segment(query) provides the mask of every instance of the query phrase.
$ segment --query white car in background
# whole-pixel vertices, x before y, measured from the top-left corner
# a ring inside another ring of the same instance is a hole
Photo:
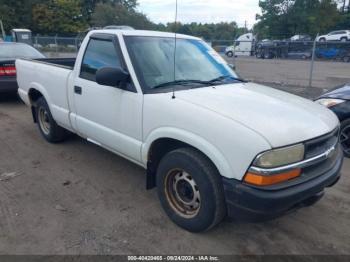
[[[336,31],[330,32],[330,33],[326,35],[322,35],[317,38],[317,41],[321,42],[330,41],[341,41],[343,42],[350,41],[350,30],[338,30],[340,31]]]

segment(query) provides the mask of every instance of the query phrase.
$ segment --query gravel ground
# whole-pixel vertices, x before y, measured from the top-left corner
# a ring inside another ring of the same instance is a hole
[[[239,57],[234,60],[225,56],[222,56],[230,63],[235,64],[239,74],[246,79],[257,82],[268,83],[274,83],[277,87],[278,85],[285,86],[292,86],[309,87],[309,80],[311,61],[309,60],[267,59],[269,60],[257,59],[254,57]],[[350,63],[337,62],[331,61],[316,61],[314,65],[312,86],[316,88],[323,88],[328,89],[346,83],[350,82]]]
[[[45,142],[32,122],[30,110],[17,99],[1,95],[0,104],[0,254],[165,254],[339,254],[350,254],[350,229],[349,225],[350,209],[350,161],[346,160],[342,171],[343,177],[335,187],[328,189],[325,197],[313,207],[303,209],[272,221],[254,224],[225,222],[209,232],[200,234],[191,234],[177,227],[166,217],[159,204],[155,191],[145,191],[145,172],[137,166],[107,151],[76,137],[72,138],[63,144],[52,145]]]

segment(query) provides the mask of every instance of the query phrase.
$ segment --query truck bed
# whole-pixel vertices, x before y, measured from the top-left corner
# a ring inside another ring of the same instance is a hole
[[[73,70],[75,64],[76,58],[42,58],[40,59],[36,59],[33,61],[37,61],[43,63],[49,64],[49,65],[62,67]]]
[[[44,94],[46,100],[50,106],[51,112],[56,121],[66,128],[70,130],[69,110],[69,106],[67,98],[68,92],[68,88],[67,84],[72,72],[75,60],[74,58],[65,59],[67,58],[60,59],[55,58],[53,59],[41,59],[37,60],[23,59],[16,59],[17,79],[19,88],[18,91],[20,95],[25,96],[29,93],[31,88],[34,88],[43,94]]]

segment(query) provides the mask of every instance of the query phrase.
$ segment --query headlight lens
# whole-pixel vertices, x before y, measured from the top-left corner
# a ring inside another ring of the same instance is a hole
[[[325,99],[320,99],[316,101],[318,103],[328,108],[330,108],[331,107],[345,102],[345,100],[340,99],[324,98]]]
[[[257,157],[253,164],[254,166],[264,168],[271,168],[278,167],[298,162],[303,160],[304,158],[305,148],[303,144],[298,144],[296,145],[279,149],[276,149],[268,151],[264,153],[263,153]]]

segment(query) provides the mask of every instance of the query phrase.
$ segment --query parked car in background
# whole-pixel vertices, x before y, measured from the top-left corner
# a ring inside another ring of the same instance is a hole
[[[159,200],[164,210],[171,220],[184,229],[194,232],[199,232],[212,228],[227,216],[245,220],[268,219],[281,215],[295,208],[315,204],[324,194],[325,188],[333,186],[339,180],[343,159],[343,153],[338,143],[339,121],[333,113],[312,101],[264,86],[242,80],[212,48],[201,39],[195,37],[172,33],[131,30],[99,30],[89,32],[82,44],[76,59],[68,66],[57,63],[17,59],[19,94],[22,99],[32,110],[34,119],[44,139],[52,143],[65,141],[68,131],[78,134],[89,141],[122,156],[146,169],[146,182],[148,190],[157,186]],[[175,49],[174,37],[179,48]]]
[[[338,87],[337,87],[326,93],[320,96],[316,101],[318,103],[323,105],[327,107],[335,113],[339,119],[341,123],[340,130],[340,142],[343,150],[346,157],[350,158],[350,83],[349,83]]]
[[[312,41],[312,37],[310,35],[304,34],[300,34],[302,35],[295,35],[289,39],[291,40],[289,41]]]
[[[300,59],[307,60],[305,59],[310,59],[312,56],[312,52],[310,51],[292,51],[288,52],[288,58]]]
[[[330,32],[330,33],[326,35],[322,35],[317,38],[316,41],[322,42],[329,41],[341,41],[343,42],[350,41],[350,30],[338,30],[340,31],[336,31]]]
[[[36,59],[45,58],[45,56],[37,50],[31,46],[26,44],[20,43],[14,43],[2,42],[0,45],[0,93],[16,93],[18,88],[16,79],[16,75],[15,60],[18,58],[25,58]]]
[[[315,53],[315,54],[317,58],[332,59],[337,59],[341,54],[342,50],[341,48],[331,47],[319,47],[321,48],[316,48]]]

